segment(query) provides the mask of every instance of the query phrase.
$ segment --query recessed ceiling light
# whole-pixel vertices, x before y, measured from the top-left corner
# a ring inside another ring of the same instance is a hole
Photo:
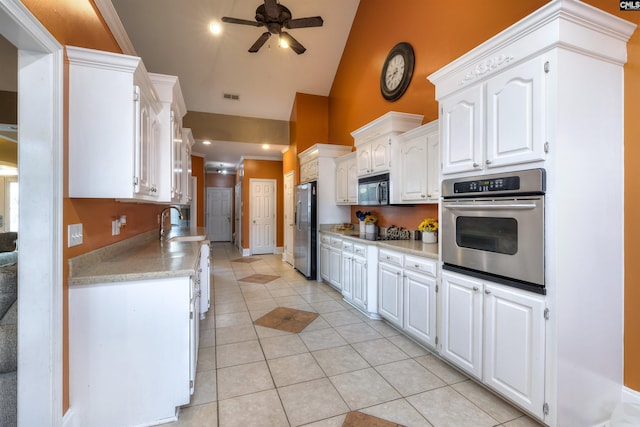
[[[209,29],[213,35],[218,35],[221,33],[222,29],[221,25],[217,22],[213,22],[209,25]]]
[[[262,147],[262,149],[267,150],[271,147],[270,146],[269,144],[263,144]]]
[[[207,140],[205,140],[201,142],[203,143],[201,144],[207,145],[211,145],[211,141]]]

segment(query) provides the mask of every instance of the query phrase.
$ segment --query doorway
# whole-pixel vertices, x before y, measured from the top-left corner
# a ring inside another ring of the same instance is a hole
[[[292,265],[294,264],[294,171],[291,171],[284,175],[284,242],[283,261],[287,262]]]
[[[238,182],[235,186],[235,208],[234,212],[235,228],[235,238],[234,240],[236,248],[242,253],[242,216],[243,212],[242,199],[242,184]]]
[[[207,187],[206,222],[207,234],[212,242],[217,242],[222,241],[227,242],[232,240],[232,188]]]
[[[272,179],[250,179],[250,248],[251,254],[271,254],[275,252],[276,220],[276,180]]]
[[[63,48],[31,14],[19,0],[1,0],[0,5],[0,34],[18,49],[18,93],[19,141],[18,148],[19,192],[30,196],[19,198],[20,247],[17,264],[30,266],[18,269],[18,358],[18,417],[20,425],[62,426],[62,326],[63,322],[62,245],[63,146],[62,142],[63,122]]]

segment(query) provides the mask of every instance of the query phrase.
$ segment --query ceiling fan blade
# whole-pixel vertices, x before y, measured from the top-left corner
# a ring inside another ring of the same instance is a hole
[[[289,34],[286,32],[281,32],[281,33],[280,37],[284,38],[288,44],[291,49],[298,54],[303,54],[306,50],[307,49],[294,38]]]
[[[248,51],[252,53],[254,53],[258,51],[264,44],[269,38],[272,34],[269,32],[264,32],[256,41],[250,48]]]
[[[278,0],[264,0],[264,3],[267,16],[272,18],[277,19],[279,12],[277,1]]]
[[[248,20],[229,17],[223,17],[221,18],[222,22],[229,23],[247,25],[259,27],[264,25],[263,23],[254,21],[250,21]]]
[[[284,27],[288,29],[304,28],[313,27],[319,27],[323,25],[323,20],[320,16],[311,17],[294,19],[289,19],[283,23]]]

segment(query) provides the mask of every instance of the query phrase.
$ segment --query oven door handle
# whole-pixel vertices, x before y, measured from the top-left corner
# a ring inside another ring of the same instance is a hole
[[[466,204],[448,203],[444,203],[443,207],[448,209],[467,210],[529,210],[534,209],[538,207],[538,205],[534,203],[526,204],[481,204]]]

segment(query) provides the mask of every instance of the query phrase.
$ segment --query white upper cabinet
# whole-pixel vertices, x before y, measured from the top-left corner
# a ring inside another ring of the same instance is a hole
[[[549,65],[541,55],[500,72],[480,84],[471,85],[464,89],[440,99],[441,111],[440,117],[442,132],[443,174],[470,172],[478,173],[482,171],[500,167],[545,160],[545,132],[546,90],[545,75]]]
[[[356,148],[357,160],[358,176],[364,176],[373,175],[390,171],[393,165],[394,145],[399,134],[414,128],[421,124],[423,116],[414,114],[394,112],[389,112],[354,131],[351,134],[354,139],[354,144]]]
[[[336,159],[336,204],[356,205],[358,201],[358,177],[356,153],[353,152]]]
[[[182,202],[183,190],[183,151],[182,122],[183,116],[187,113],[179,82],[177,77],[150,73],[149,75],[162,106],[162,110],[159,115],[160,133],[158,160],[159,173],[159,188],[158,201],[178,204]]]
[[[181,204],[189,204],[192,199],[192,158],[191,160],[192,147],[194,143],[194,139],[192,134],[192,130],[188,128],[182,128],[182,142],[183,140],[182,149],[183,152],[182,157],[182,172],[181,176],[182,182],[182,197]]]
[[[394,176],[400,178],[391,182],[392,199],[397,203],[437,203],[440,196],[440,169],[438,121],[436,120],[400,135],[398,139],[399,150],[399,161],[394,163],[393,169],[398,169]]]
[[[69,62],[69,197],[109,198],[157,201],[159,192],[158,147],[160,128],[158,116],[162,110],[157,95],[140,58],[136,57],[67,46],[66,50]]]

